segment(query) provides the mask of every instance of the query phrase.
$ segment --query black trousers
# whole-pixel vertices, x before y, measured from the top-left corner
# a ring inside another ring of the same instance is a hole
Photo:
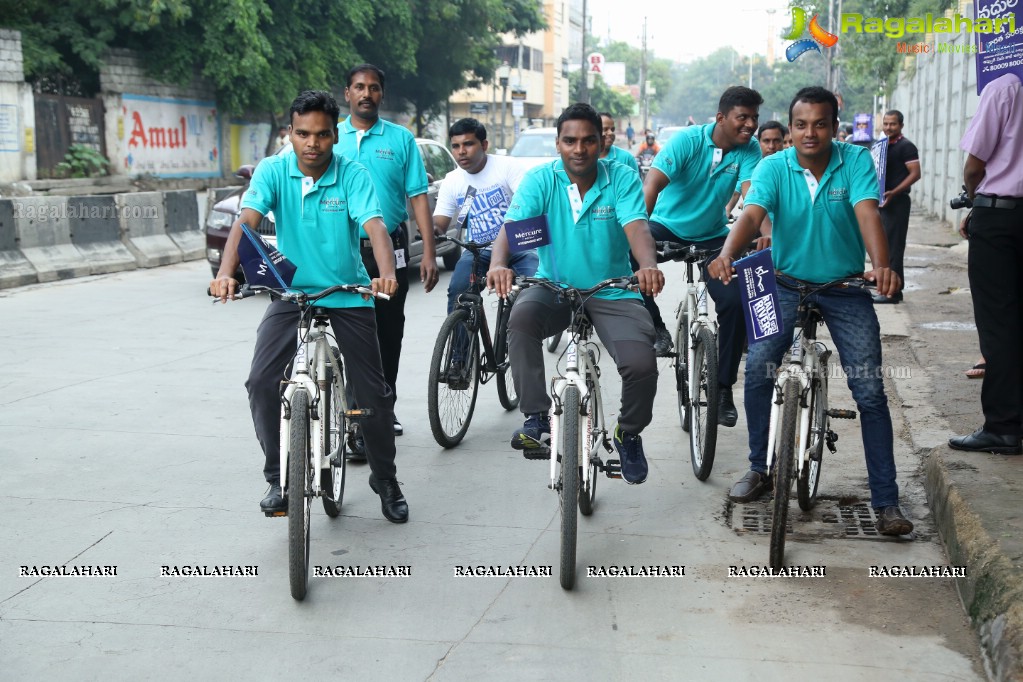
[[[373,310],[368,307],[334,309],[330,316],[331,325],[346,367],[347,389],[357,399],[360,407],[374,409],[374,416],[360,420],[372,474],[379,479],[395,478],[395,449],[393,427],[393,397],[381,371]],[[298,307],[291,303],[272,301],[259,325],[249,377],[245,384],[256,434],[265,456],[264,474],[266,481],[279,480],[280,450],[281,384],[297,348]]]
[[[911,202],[909,194],[899,194],[891,199],[879,210],[888,244],[890,267],[900,278],[904,283],[904,257],[907,239]],[[896,298],[902,298],[901,290]]]
[[[739,287],[735,284],[725,285],[719,280],[708,277],[706,273],[706,263],[700,265],[708,292],[714,302],[718,326],[718,381],[720,386],[731,387],[736,383],[738,370],[746,339],[746,330]],[[720,248],[724,244],[725,236],[699,242],[682,239],[673,233],[665,226],[651,221],[648,226],[655,241],[667,241],[684,245],[695,244],[700,250]],[[643,304],[650,313],[655,329],[666,328],[657,304],[652,296],[643,295]],[[637,269],[638,263],[631,258],[633,268]]]
[[[392,392],[392,400],[396,400],[396,386],[405,325],[405,305],[409,290],[408,267],[402,267],[395,270],[398,287],[397,292],[387,301],[375,300],[376,328],[384,377]],[[404,250],[406,265],[409,259],[407,227],[403,222],[391,235],[394,248]],[[371,246],[361,248],[363,262],[371,279],[380,276]]]
[[[1016,209],[974,208],[969,228],[969,277],[981,352],[987,364],[981,395],[982,408],[985,418],[985,429],[997,434],[1018,436],[1023,434],[1023,298],[1023,200],[1017,199]]]

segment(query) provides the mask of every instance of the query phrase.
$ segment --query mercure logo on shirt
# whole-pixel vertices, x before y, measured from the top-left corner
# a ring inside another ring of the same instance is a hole
[[[837,188],[828,189],[827,195],[829,201],[844,201],[848,199],[849,195],[848,188],[842,187]]]
[[[390,149],[376,149],[375,152],[377,158],[383,160],[394,160],[395,156],[394,151]]]
[[[337,213],[345,211],[346,201],[339,198],[327,198],[322,198],[319,203],[321,211],[327,213]]]
[[[616,212],[614,206],[596,206],[592,209],[591,213],[593,220],[599,221],[616,220]]]

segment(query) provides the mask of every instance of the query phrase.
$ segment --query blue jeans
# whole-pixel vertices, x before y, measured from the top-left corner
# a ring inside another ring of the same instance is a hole
[[[866,290],[857,288],[837,288],[809,297],[819,305],[848,378],[847,383],[860,413],[861,431],[872,505],[875,509],[898,504],[898,490],[893,449],[893,429],[881,371],[881,348],[879,324],[873,308],[871,296]],[[799,293],[778,285],[778,290],[784,333],[766,340],[750,344],[747,356],[744,397],[749,436],[751,470],[766,474],[766,460],[771,404],[777,368],[791,345]]]
[[[473,263],[473,255],[469,250],[464,250],[456,265],[449,282],[447,311],[449,315],[454,309],[458,295],[470,290],[470,275]],[[528,250],[523,252],[511,253],[509,259],[509,265],[519,276],[534,276],[538,267],[539,261],[535,250]],[[476,273],[477,291],[481,290],[491,261],[491,249],[489,248],[480,253],[480,270]]]

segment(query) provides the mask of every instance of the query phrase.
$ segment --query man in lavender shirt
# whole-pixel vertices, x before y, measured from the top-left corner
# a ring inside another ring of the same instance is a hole
[[[959,145],[968,154],[964,170],[964,183],[974,206],[959,232],[969,239],[969,276],[981,351],[987,363],[981,397],[985,426],[971,434],[950,439],[949,444],[954,449],[1009,455],[1020,455],[1023,414],[1023,86],[1017,74],[1006,74],[990,82],[982,92],[977,111]]]

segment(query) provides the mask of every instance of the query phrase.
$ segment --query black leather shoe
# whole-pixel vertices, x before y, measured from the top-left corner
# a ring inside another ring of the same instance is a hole
[[[348,441],[348,449],[345,455],[347,461],[358,463],[367,461],[365,445],[361,430],[356,432],[354,436],[349,436]]]
[[[734,484],[729,493],[728,498],[730,501],[743,503],[753,501],[757,499],[772,486],[771,480],[769,476],[753,471],[748,471],[739,481]]]
[[[1020,436],[994,434],[982,428],[969,435],[954,437],[949,440],[949,446],[954,449],[965,451],[988,452],[1005,455],[1019,455],[1023,452]]]
[[[266,495],[260,503],[261,510],[265,513],[287,511],[287,506],[279,481],[273,480],[269,482],[269,489]]]
[[[872,297],[875,304],[898,304],[902,302],[902,295],[898,294],[890,298],[880,294],[876,294]]]
[[[720,386],[719,391],[718,424],[727,427],[733,427],[737,424],[738,413],[733,401],[732,392],[731,387]]]
[[[877,517],[877,521],[875,525],[878,532],[883,535],[894,536],[905,535],[911,533],[914,527],[912,522],[905,518],[898,506],[889,506],[875,510]]]
[[[396,479],[377,479],[371,475],[369,479],[370,488],[380,496],[383,516],[393,523],[405,523],[408,519],[408,506]]]
[[[393,427],[394,435],[399,436],[403,435],[403,427],[401,423],[397,420],[396,415],[393,419]]]
[[[655,354],[659,357],[670,356],[673,349],[673,342],[670,334],[666,328],[658,328],[655,333],[655,341],[654,346]]]

